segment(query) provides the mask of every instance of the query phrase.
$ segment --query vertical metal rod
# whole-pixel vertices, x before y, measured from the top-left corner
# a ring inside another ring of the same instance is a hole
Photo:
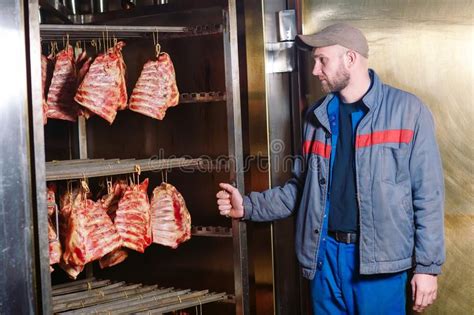
[[[86,119],[82,116],[80,116],[77,123],[78,133],[79,156],[80,159],[87,159],[88,157],[87,142],[87,130]],[[86,278],[90,278],[93,277],[93,268],[92,263],[90,263],[85,266]]]
[[[65,4],[68,9],[72,11],[70,12],[74,15],[78,14],[77,5],[76,0],[67,0]]]
[[[81,117],[78,117],[78,122],[77,126],[78,130],[79,155],[80,160],[81,159],[87,159],[88,157],[87,144],[87,131],[86,120],[83,116],[79,116]],[[93,268],[92,263],[90,263],[85,266],[86,278],[89,278],[93,277]]]
[[[82,159],[87,159],[88,157],[87,144],[87,132],[86,119],[82,116],[78,118],[78,134],[79,140],[78,138],[79,146],[79,158]]]
[[[225,29],[223,35],[225,66],[227,105],[227,120],[229,156],[234,164],[231,170],[230,179],[243,195],[244,191],[243,156],[241,117],[240,90],[239,73],[237,21],[236,0],[228,0],[228,10],[223,12]],[[234,275],[236,306],[236,314],[250,314],[248,255],[246,223],[238,220],[232,220]]]
[[[30,124],[32,132],[32,141],[30,145],[33,163],[32,168],[32,192],[34,208],[35,227],[36,262],[38,266],[36,274],[37,276],[38,299],[40,300],[38,307],[44,315],[52,312],[51,291],[51,284],[49,258],[48,219],[46,197],[45,165],[44,144],[44,134],[41,85],[41,49],[39,25],[40,21],[39,8],[37,0],[30,0],[27,2],[28,18],[28,33],[29,53],[31,108]]]
[[[99,0],[98,3],[99,1],[98,7],[99,5],[99,12],[97,13],[103,13],[107,11],[108,11],[108,1],[106,0]]]
[[[41,105],[36,98],[41,95],[39,70],[41,66],[37,60],[32,69],[30,57],[39,59],[39,55],[30,55],[30,39],[28,1],[4,0],[0,12],[0,36],[10,48],[0,51],[0,67],[4,75],[0,81],[2,88],[0,95],[0,107],[2,111],[0,118],[0,150],[1,154],[0,173],[0,239],[0,314],[35,314],[40,306],[40,285],[38,260],[35,260],[38,244],[35,240],[35,209],[39,203],[45,206],[45,200],[36,200],[33,196],[37,187],[34,178],[34,149],[31,145],[35,138],[31,116],[32,111],[39,110]],[[39,45],[39,37],[37,33],[35,43]],[[32,77],[39,79],[33,85]],[[38,47],[34,47],[34,53],[38,54]]]

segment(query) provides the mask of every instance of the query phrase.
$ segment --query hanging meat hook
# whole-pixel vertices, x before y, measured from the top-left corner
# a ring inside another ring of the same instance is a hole
[[[167,169],[162,169],[161,173],[162,177],[162,182],[167,183],[167,171],[168,173]]]
[[[95,48],[96,54],[98,54],[98,50],[99,50],[98,46],[98,42],[94,39],[92,39],[91,42],[91,46]]]
[[[136,174],[137,178],[137,184],[141,183],[140,182],[140,181],[139,177],[141,173],[141,169],[140,165],[136,164],[134,168],[135,168],[135,173],[133,174]]]
[[[106,179],[107,193],[110,194],[112,192],[113,188],[113,178],[111,177],[107,177]]]
[[[156,56],[158,56],[159,55],[161,50],[161,46],[158,41],[158,28],[155,29],[155,32],[152,33]]]

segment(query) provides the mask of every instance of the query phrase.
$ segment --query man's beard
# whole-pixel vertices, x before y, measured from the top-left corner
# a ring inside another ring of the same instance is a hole
[[[350,80],[350,76],[349,72],[345,69],[342,63],[341,63],[334,77],[332,80],[328,78],[327,77],[322,80],[321,81],[321,88],[324,93],[337,92],[338,92],[345,88],[348,84]]]

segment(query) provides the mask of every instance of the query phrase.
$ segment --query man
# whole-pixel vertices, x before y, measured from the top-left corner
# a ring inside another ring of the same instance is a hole
[[[217,203],[221,215],[258,221],[267,221],[286,217],[296,212],[296,251],[304,276],[309,280],[314,314],[405,314],[405,288],[409,269],[415,273],[411,279],[413,310],[421,312],[437,298],[437,277],[445,260],[443,222],[444,187],[441,161],[435,137],[432,117],[428,109],[413,95],[382,83],[376,73],[368,67],[368,43],[361,31],[347,24],[339,23],[330,26],[313,35],[298,36],[297,43],[312,50],[315,63],[313,73],[321,82],[323,91],[329,94],[310,108],[305,116],[303,134],[303,157],[295,159],[293,177],[284,186],[271,189],[261,193],[254,192],[243,198],[235,188],[228,184],[220,184],[222,190],[217,193]]]

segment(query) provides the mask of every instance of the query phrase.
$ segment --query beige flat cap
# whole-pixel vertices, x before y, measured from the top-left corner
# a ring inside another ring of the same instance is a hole
[[[314,34],[306,35],[298,35],[296,38],[296,44],[303,49],[310,49],[335,45],[339,45],[355,51],[368,59],[368,55],[369,49],[367,40],[363,33],[358,29],[346,23],[336,23],[338,24],[333,24],[325,28]]]

